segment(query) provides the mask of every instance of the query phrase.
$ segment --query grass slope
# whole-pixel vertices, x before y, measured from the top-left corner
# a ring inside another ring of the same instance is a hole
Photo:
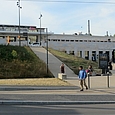
[[[78,71],[78,69],[81,64],[84,68],[85,69],[87,69],[89,65],[92,65],[94,70],[97,72],[95,73],[99,73],[100,71],[98,68],[98,64],[99,63],[95,62],[81,58],[77,57],[73,55],[69,55],[63,52],[51,49],[49,49],[50,52],[63,62],[70,68],[74,71],[74,73],[78,74],[79,69]]]
[[[46,64],[39,59],[31,50],[29,47],[10,46],[8,46],[0,45],[0,78],[40,78],[53,77],[51,73],[49,71],[49,74],[46,73]]]

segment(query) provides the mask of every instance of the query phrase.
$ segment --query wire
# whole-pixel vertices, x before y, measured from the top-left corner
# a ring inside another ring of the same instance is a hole
[[[115,2],[103,2],[105,1],[101,2],[96,1],[98,2],[90,2],[86,1],[88,2],[80,1],[74,1],[76,0],[72,1],[68,0],[67,1],[61,0],[20,0],[23,1],[30,1],[43,2],[49,3],[48,2],[52,3],[50,2],[55,3],[53,2],[58,3],[74,3],[87,4],[115,4]],[[15,0],[9,0],[12,1],[17,1]]]

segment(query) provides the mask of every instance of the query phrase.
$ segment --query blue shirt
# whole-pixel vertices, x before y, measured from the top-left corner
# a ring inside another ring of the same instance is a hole
[[[85,70],[81,70],[80,69],[79,74],[78,76],[80,80],[82,80],[86,78],[87,76],[86,71]]]

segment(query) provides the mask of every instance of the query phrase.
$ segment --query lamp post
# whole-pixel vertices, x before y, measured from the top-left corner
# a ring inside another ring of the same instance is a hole
[[[18,26],[19,30],[19,36],[18,34],[19,42],[19,46],[21,46],[20,33],[20,10],[22,7],[20,5],[20,0],[18,0],[17,5],[19,9],[19,28]]]
[[[41,20],[42,14],[40,12],[40,18],[39,16],[40,22],[40,47],[41,45]]]
[[[47,66],[46,64],[47,68],[46,66],[47,70],[47,75],[48,73],[48,28],[46,28],[46,38],[47,44],[46,42],[47,47],[46,45],[47,53]]]

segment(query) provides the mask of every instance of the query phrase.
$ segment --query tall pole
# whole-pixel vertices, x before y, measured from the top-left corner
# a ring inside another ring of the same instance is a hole
[[[46,47],[47,51],[47,75],[48,73],[48,28],[46,28],[46,38],[47,36],[46,40],[47,38],[47,44],[46,42],[47,45],[47,49]]]
[[[19,36],[18,34],[19,42],[19,46],[21,46],[21,42],[20,35],[20,10],[22,7],[20,5],[20,0],[18,0],[17,5],[19,9],[19,28],[18,26],[19,30]]]
[[[40,47],[41,45],[41,20],[42,14],[40,12],[40,18],[39,16],[40,22]]]

